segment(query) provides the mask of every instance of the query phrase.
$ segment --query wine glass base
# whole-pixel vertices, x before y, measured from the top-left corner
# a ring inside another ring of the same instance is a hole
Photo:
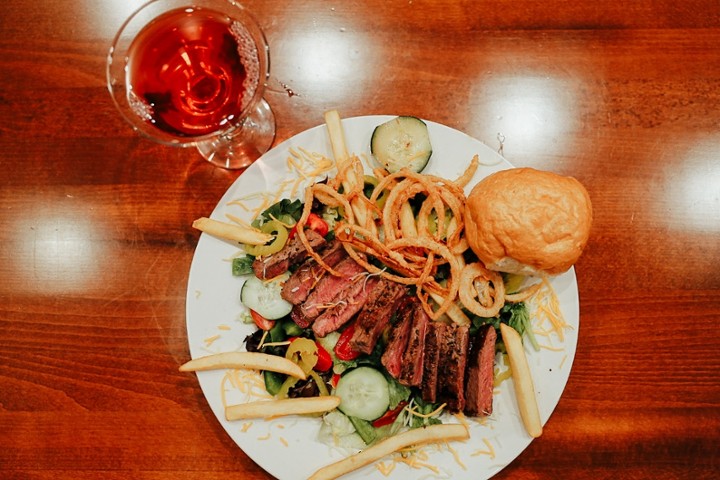
[[[226,169],[243,169],[248,167],[270,148],[275,138],[275,120],[274,115],[269,105],[265,100],[261,98],[254,110],[250,112],[241,125],[229,132],[212,139],[196,143],[197,149],[204,158],[214,165]]]

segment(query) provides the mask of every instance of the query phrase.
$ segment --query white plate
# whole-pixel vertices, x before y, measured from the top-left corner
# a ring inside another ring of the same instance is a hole
[[[261,467],[280,480],[306,478],[319,468],[344,457],[348,452],[329,448],[316,440],[321,420],[301,417],[247,422],[227,422],[224,417],[224,405],[244,401],[252,395],[235,388],[227,371],[199,372],[198,379],[211,409],[230,437]],[[239,317],[244,308],[240,303],[239,296],[242,280],[232,276],[228,259],[238,252],[238,247],[203,233],[199,240],[190,271],[186,306],[189,346],[193,358],[217,352],[244,349],[242,340],[256,328],[241,322]],[[479,479],[491,477],[518,456],[532,440],[526,433],[518,415],[511,381],[506,381],[499,387],[494,398],[494,414],[483,422],[470,420],[471,439],[465,443],[453,442],[451,449],[426,447],[427,463],[438,469],[439,474],[428,468],[413,470],[403,464],[398,464],[387,477],[373,464],[344,477],[349,479],[372,478],[426,478]],[[579,326],[579,302],[575,274],[572,270],[552,280],[566,322],[570,326],[563,341],[557,338],[540,339],[546,347],[536,351],[527,349],[543,423],[547,421],[559,400],[568,378],[575,353]],[[301,148],[331,157],[332,152],[325,126],[321,125],[303,132],[280,144],[245,171],[227,191],[210,216],[223,221],[227,212],[248,220],[251,213],[236,205],[227,205],[234,199],[251,194],[277,190],[282,181],[298,177],[288,167],[289,148]],[[489,147],[461,132],[433,122],[427,121],[434,153],[425,171],[453,179],[462,173],[473,155],[478,154],[482,163],[493,165],[480,167],[471,185],[494,171],[510,168],[510,164]],[[369,157],[370,137],[374,128],[392,116],[364,116],[342,120],[349,152]]]

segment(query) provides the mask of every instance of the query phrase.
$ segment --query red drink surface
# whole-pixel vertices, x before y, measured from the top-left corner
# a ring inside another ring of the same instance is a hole
[[[128,50],[128,83],[131,87],[129,100],[138,114],[165,132],[181,137],[201,136],[222,130],[224,125],[240,115],[246,103],[253,95],[258,83],[256,47],[243,27],[219,12],[197,8],[184,8],[168,12],[158,17],[140,31]]]

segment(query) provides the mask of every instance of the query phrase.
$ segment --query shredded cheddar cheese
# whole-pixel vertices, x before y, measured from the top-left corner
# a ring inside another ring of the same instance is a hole
[[[454,417],[459,421],[457,422],[469,428],[470,426],[467,418],[463,412],[459,412],[454,414]]]
[[[291,342],[289,341],[281,341],[279,342],[271,342],[265,343],[261,346],[265,347],[284,346],[290,345]]]
[[[535,294],[527,304],[532,308],[531,314],[535,318],[537,328],[541,331],[554,333],[558,337],[560,341],[564,341],[565,335],[565,330],[571,328],[566,322],[562,313],[559,300],[553,286],[547,278],[543,278],[541,287]]]
[[[427,454],[420,450],[417,450],[415,453],[395,456],[394,459],[397,463],[402,463],[413,469],[427,469],[437,474],[440,472],[439,468],[425,461],[427,458]]]
[[[226,213],[226,218],[240,225],[241,226],[248,228],[252,228],[251,225],[240,218],[232,214],[228,213]]]
[[[406,406],[406,410],[411,414],[418,417],[423,418],[429,418],[437,415],[445,408],[446,404],[447,403],[443,403],[436,409],[434,411],[427,414],[422,414],[417,411],[417,406],[413,406],[412,408],[407,408]]]
[[[467,470],[466,466],[462,461],[459,454],[450,444],[451,443],[447,443],[446,446],[448,450],[453,456],[456,462],[463,470]]]
[[[258,346],[258,350],[261,351],[265,344],[265,341],[269,333],[267,330],[263,332],[263,333]]]
[[[540,348],[552,351],[558,351],[556,352],[564,351],[564,347],[556,347],[540,344],[539,343]]]
[[[477,424],[483,426],[490,426],[491,429],[492,427],[489,423],[489,416],[480,416],[478,417],[472,417],[473,421]]]
[[[495,458],[495,454],[493,446],[487,438],[482,438],[483,442],[487,445],[488,449],[492,452],[491,457],[493,459]]]
[[[275,221],[279,223],[286,228],[292,228],[294,224],[290,224],[282,221],[274,216],[275,215],[270,215],[270,218]]]
[[[388,476],[394,471],[396,464],[397,463],[393,461],[389,462],[385,462],[381,461],[381,462],[376,463],[376,467],[379,472],[383,475],[387,477]]]
[[[227,398],[229,393],[240,394],[249,399],[267,399],[272,397],[266,390],[263,379],[259,372],[250,370],[231,369],[226,371],[220,385],[220,390],[221,400],[223,407],[227,407],[229,403]]]
[[[493,446],[487,438],[482,438],[483,443],[487,446],[487,450],[477,450],[472,453],[471,452],[471,456],[487,455],[492,459],[495,459],[496,456],[495,451]]]
[[[559,369],[563,369],[562,368],[567,358],[567,355],[564,355],[559,365],[558,366]]]
[[[498,387],[506,380],[512,377],[512,372],[510,368],[506,368],[506,369],[500,372],[496,372],[496,373],[494,377],[494,387]]]
[[[459,452],[452,447],[449,442],[439,442],[426,445],[420,448],[416,447],[409,447],[397,452],[387,460],[379,461],[375,463],[375,468],[383,475],[387,477],[393,472],[398,464],[403,464],[412,469],[417,470],[428,470],[434,474],[437,475],[442,473],[440,468],[430,462],[430,452],[435,452],[442,453],[446,452],[451,454],[456,462],[463,470],[467,470],[467,467],[463,461]],[[493,457],[494,459],[494,450],[490,444]]]
[[[505,353],[499,356],[500,360],[494,370],[494,387],[496,388],[500,386],[504,381],[512,377],[512,372],[509,366],[509,362],[507,358],[507,354]]]

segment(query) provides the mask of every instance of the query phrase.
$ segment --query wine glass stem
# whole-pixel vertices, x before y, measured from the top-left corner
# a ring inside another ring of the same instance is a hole
[[[243,169],[248,167],[270,148],[275,137],[275,122],[274,115],[269,104],[262,98],[241,124],[235,128],[212,139],[198,143],[197,148],[201,155],[208,161],[217,166],[228,169]]]

